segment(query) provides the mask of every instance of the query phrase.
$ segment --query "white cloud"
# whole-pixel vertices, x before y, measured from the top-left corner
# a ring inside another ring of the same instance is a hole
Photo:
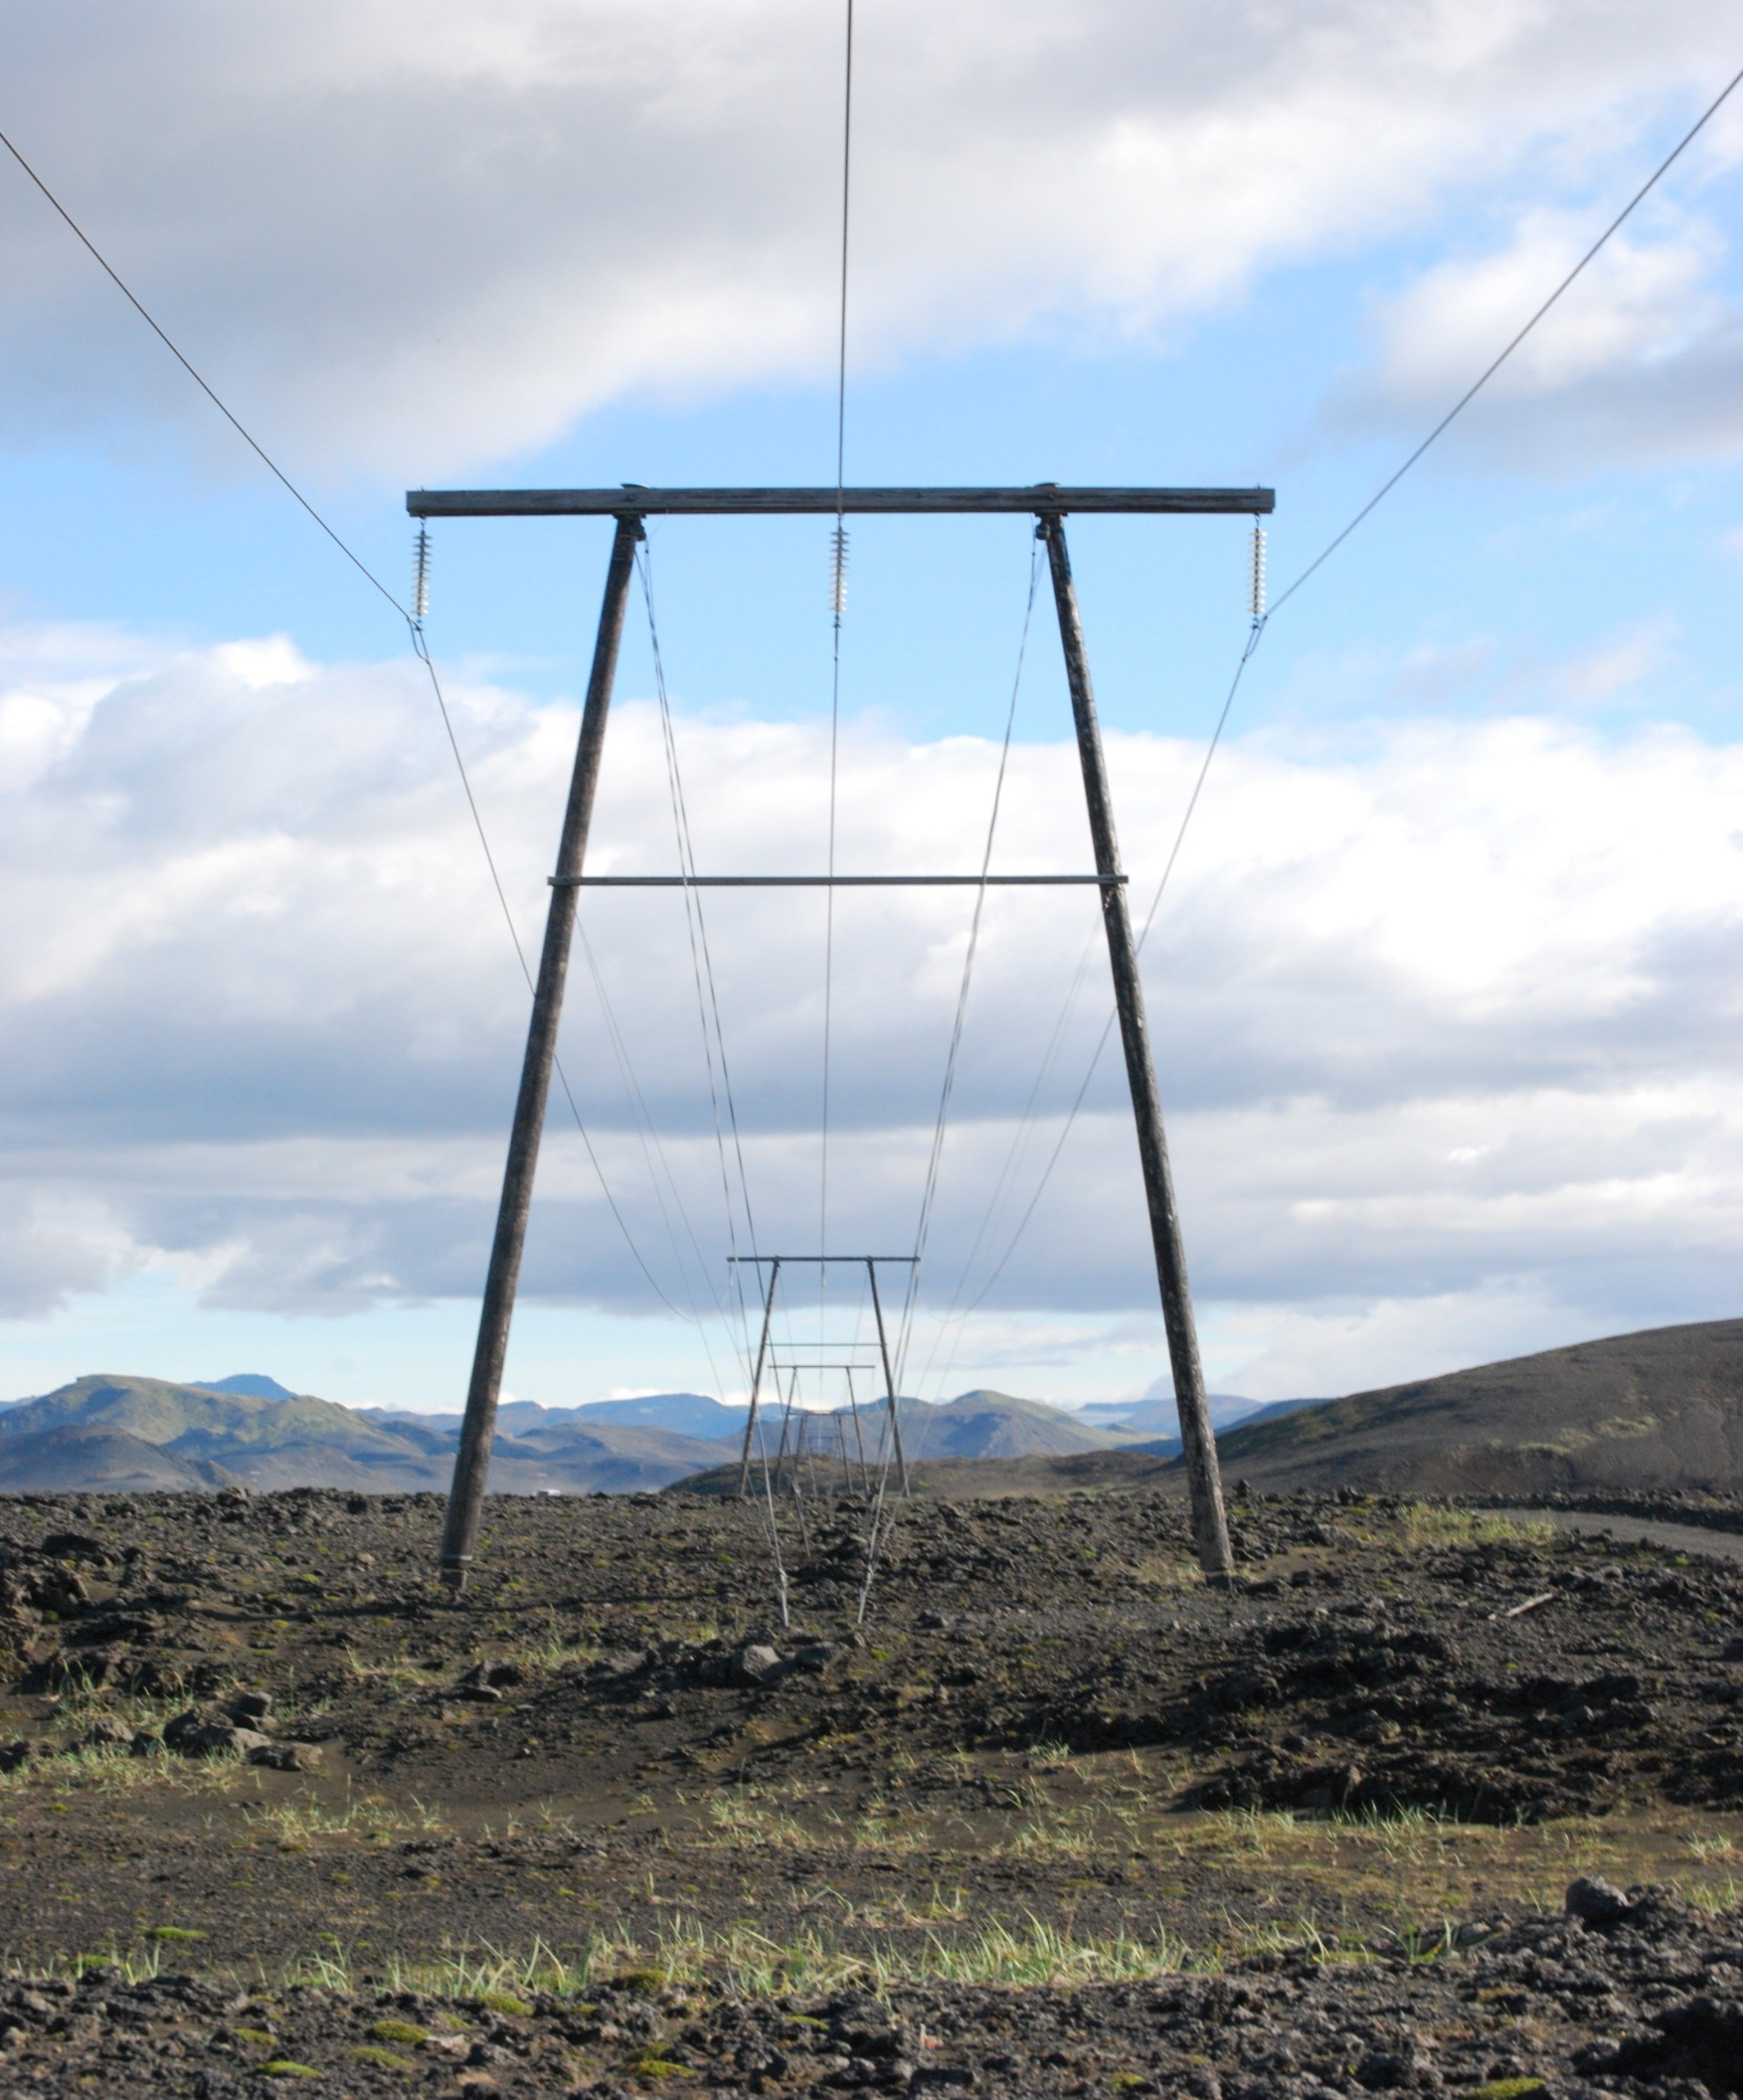
[[[1193,1274],[1219,1383],[1262,1393],[1314,1389],[1338,1349],[1347,1383],[1387,1374],[1416,1305],[1428,1356],[1728,1309],[1742,1241],[1743,1100],[1733,1058],[1743,968],[1743,749],[1662,729],[1608,742],[1583,727],[1527,717],[1365,728],[1349,754],[1257,735],[1225,751],[1145,963]],[[219,1306],[324,1314],[472,1295],[482,1275],[526,999],[416,667],[312,665],[267,643],[158,658],[77,634],[0,644],[17,696],[44,711],[37,760],[0,789],[0,1304],[15,1317],[168,1263]],[[918,1361],[1022,1368],[1093,1348],[1124,1391],[1153,1376],[1154,1287],[1117,1058],[1107,1059],[1032,1224],[954,1350],[927,1323],[949,1304],[971,1308],[1037,1186],[1106,1011],[1105,974],[1084,897],[1053,890],[989,900],[940,1194]],[[680,903],[672,893],[590,896],[583,920],[664,1157],[650,1156],[579,954],[563,1053],[611,1183],[649,1263],[676,1302],[717,1289],[728,1238]],[[842,895],[837,914],[831,1238],[847,1248],[909,1242],[969,916],[963,894]],[[815,1243],[821,901],[803,894],[715,893],[709,936],[761,1239]],[[821,730],[749,720],[680,725],[692,821],[702,864],[715,872],[815,867],[827,749]],[[971,863],[996,754],[973,738],[918,746],[861,722],[843,735],[840,865],[866,871]],[[535,942],[576,717],[458,679],[451,696],[525,941]],[[529,1298],[657,1312],[573,1132],[553,1117],[527,1258]],[[632,698],[614,715],[597,812],[596,872],[673,865],[656,717]],[[1081,789],[1067,747],[1014,751],[997,867],[1081,867]],[[1168,739],[1110,739],[1121,829],[1142,907],[1199,755]],[[1026,1126],[1023,1105],[1087,939],[1087,985]]]
[[[552,439],[589,408],[631,388],[705,391],[828,368],[832,343],[841,18],[813,0],[301,0],[228,10],[178,0],[145,11],[108,0],[52,10],[2,0],[11,107],[20,142],[136,289],[244,414],[302,457],[406,478],[436,475]],[[1053,328],[1099,338],[1147,333],[1244,290],[1256,273],[1419,227],[1456,196],[1490,196],[1529,166],[1534,183],[1579,198],[1716,81],[1713,9],[1701,0],[1661,0],[1646,39],[1632,0],[1307,0],[1295,7],[970,0],[951,8],[890,0],[860,14],[853,324],[856,356],[871,362]],[[228,460],[227,436],[15,170],[0,249],[8,293],[0,360],[15,435],[153,412],[183,417]]]
[[[1725,246],[1714,224],[1658,209],[1647,223],[1617,235],[1498,373],[1459,427],[1459,442],[1480,457],[1531,470],[1582,472],[1598,465],[1726,458],[1743,446],[1743,312],[1718,286]],[[1381,312],[1377,368],[1350,386],[1335,411],[1345,421],[1384,417],[1407,426],[1430,423],[1452,405],[1523,325],[1589,246],[1598,225],[1591,215],[1546,210],[1527,214],[1503,249],[1428,269]]]

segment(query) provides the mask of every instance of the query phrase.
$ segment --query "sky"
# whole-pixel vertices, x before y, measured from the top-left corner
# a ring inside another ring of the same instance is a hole
[[[285,494],[13,164],[0,183],[0,1397],[104,1370],[198,1379],[253,1370],[346,1403],[453,1410],[463,1399],[528,1005],[519,958],[537,951],[610,531],[597,520],[440,522],[426,633],[504,889],[499,902],[429,683],[408,646],[409,488],[834,480],[843,11],[830,0],[297,0],[1,3],[0,126],[179,347],[385,590]],[[1445,439],[1265,628],[1143,945],[1146,991],[1209,1383],[1261,1399],[1345,1392],[1611,1332],[1739,1312],[1743,715],[1736,609],[1743,576],[1743,94],[1738,95]],[[1324,548],[1552,289],[1743,60],[1743,0],[1301,0],[1301,4],[857,0],[845,435],[849,482],[1266,483],[1274,597]],[[588,897],[569,995],[554,1098],[507,1376],[513,1394],[558,1405],[643,1390],[743,1391],[750,1339],[729,1255],[913,1251],[975,906],[972,892],[841,894],[830,968],[825,1145],[824,903],[807,892],[709,897],[702,951],[674,893]],[[1092,899],[1063,889],[992,893],[982,915],[917,1299],[885,1275],[908,1390],[935,1399],[978,1385],[1070,1402],[1169,1391],[1135,1149]],[[973,871],[986,846],[1009,717],[993,867],[1079,872],[1091,864],[1055,624],[1021,517],[855,523],[834,764],[838,866],[862,872]],[[831,751],[828,520],[654,520],[626,633],[589,863],[598,872],[673,870],[672,757],[699,867],[711,872],[812,871],[827,855]],[[1244,518],[1074,519],[1069,529],[1135,915],[1147,920],[1250,625]],[[804,1352],[865,1358],[869,1311],[848,1269],[783,1299],[777,1331]]]

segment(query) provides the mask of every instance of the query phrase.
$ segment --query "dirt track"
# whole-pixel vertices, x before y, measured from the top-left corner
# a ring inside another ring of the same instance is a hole
[[[1596,1537],[1608,1535],[1624,1542],[1655,1544],[1678,1555],[1699,1554],[1733,1561],[1743,1560],[1743,1515],[1739,1516],[1740,1530],[1733,1532],[1662,1520],[1598,1511],[1548,1509],[1530,1511],[1530,1518],[1548,1522],[1556,1530]],[[1518,1520],[1523,1512],[1516,1509],[1487,1511],[1480,1514]]]

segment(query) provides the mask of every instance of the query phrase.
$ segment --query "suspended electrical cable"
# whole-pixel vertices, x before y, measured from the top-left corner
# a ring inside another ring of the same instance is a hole
[[[1736,73],[1526,321],[1396,470],[1276,599],[1271,611],[1279,611],[1349,538],[1403,479],[1498,373],[1649,195],[1743,82],[1743,68]],[[1260,620],[1261,632],[1270,615]]]
[[[835,522],[831,537],[831,584],[832,650],[826,863],[828,875],[834,876],[837,837],[842,627],[847,598],[848,537],[844,521],[846,364],[848,304],[854,28],[854,0],[846,0],[845,17],[838,299]],[[825,889],[825,914],[821,1092],[818,1251],[828,1246],[829,1165],[833,1007],[834,883]],[[826,1319],[828,1268],[819,1270],[819,1337]]]
[[[143,321],[260,461],[318,528],[406,624],[415,654],[425,667],[474,827],[520,967],[530,992],[534,982],[500,876],[439,678],[422,629],[428,598],[430,545],[427,527],[417,536],[412,608],[403,604],[277,463],[190,360],[103,254],[8,135],[0,130],[0,143]],[[560,1063],[557,1074],[606,1202],[637,1265],[657,1296],[680,1318],[684,1317],[665,1295],[643,1258],[610,1187]]]
[[[1017,658],[995,779],[980,867],[981,883],[976,891],[914,1238],[914,1260],[909,1269],[894,1357],[899,1379],[905,1362],[936,1193],[987,893],[986,880],[994,849],[1039,575],[1038,540],[1032,540],[1028,580]]]
[[[460,748],[437,668],[427,644],[421,612],[407,621],[414,651],[425,668],[480,846],[529,996],[535,994],[535,982],[515,923]],[[685,1317],[663,1290],[644,1257],[613,1192],[560,1058],[553,1058],[553,1068],[605,1202],[639,1269],[660,1302],[680,1319]],[[414,597],[418,604],[427,605],[430,555],[427,528],[419,534]],[[605,990],[594,973],[602,1004],[605,1004]],[[607,1006],[608,1024],[615,1026]]]
[[[891,1515],[887,1489],[896,1454],[896,1413],[901,1389],[946,1134],[987,890],[987,880],[994,849],[1039,574],[1038,536],[1031,543],[1030,569],[1019,648],[993,789],[977,889],[916,1232],[914,1258],[909,1266],[886,1401],[882,1458],[869,1525],[865,1567],[856,1609],[856,1622],[863,1623],[881,1558],[887,1550]]]
[[[732,1260],[729,1264],[742,1332],[742,1353],[747,1377],[750,1373],[751,1348],[734,1202],[725,1140],[726,1127],[730,1129],[746,1237],[753,1258],[758,1252],[754,1211],[704,911],[699,893],[689,880],[682,886]],[[693,879],[696,861],[664,668],[651,578],[651,557],[645,542],[636,554],[647,616],[676,845],[682,873]],[[721,1124],[720,1104],[724,1094],[727,1125]]]
[[[0,143],[130,306],[203,393],[308,517],[390,606],[408,621],[412,615],[276,463],[187,357],[103,255],[7,135],[0,130]]]
[[[725,1309],[707,1282],[712,1268],[702,1249],[682,1192],[660,1136],[585,927],[578,918],[576,932],[601,1009],[650,1183],[680,1281],[717,1391],[724,1390],[704,1317],[667,1202],[666,1191],[668,1188],[705,1287],[714,1299],[714,1314],[720,1317]]]
[[[994,1268],[961,1316],[965,1319],[984,1302],[1015,1251],[1040,1202],[1082,1107],[1112,1033],[1116,1017],[1111,1011],[1106,1017],[1098,1040],[1057,1140],[1018,1225]],[[1198,773],[1163,872],[1134,944],[1140,955],[1150,934],[1238,691],[1262,629],[1256,622],[1238,665]]]
[[[1252,568],[1252,615],[1250,629],[1136,945],[1140,951],[1154,923],[1246,672],[1273,619],[1389,496],[1508,361],[1632,215],[1743,83],[1743,68],[1734,73],[1536,309],[1416,446],[1267,608],[1264,602],[1263,539],[1256,539]],[[966,1319],[984,1300],[1014,1253],[1041,1199],[1087,1094],[1112,1030],[1115,1016],[1108,1015],[1057,1141],[1016,1229],[991,1273],[961,1316]],[[1075,983],[1067,1003],[1076,999]]]

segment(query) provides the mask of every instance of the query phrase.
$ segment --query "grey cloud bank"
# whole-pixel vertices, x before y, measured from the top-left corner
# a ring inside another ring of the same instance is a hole
[[[1611,741],[1546,717],[1365,729],[1348,754],[1257,735],[1232,745],[1144,960],[1196,1286],[1212,1331],[1255,1321],[1281,1337],[1243,1390],[1320,1389],[1327,1339],[1367,1333],[1380,1370],[1404,1348],[1411,1308],[1464,1361],[1542,1336],[1723,1311],[1743,1235],[1736,1196],[1743,1099],[1726,1050],[1735,1027],[1742,750],[1662,730]],[[329,1316],[477,1291],[526,1012],[524,989],[426,700],[404,664],[319,667],[271,642],[146,660],[117,675],[117,638],[33,633],[0,650],[0,871],[20,903],[0,928],[0,1307],[15,1319],[165,1264],[216,1306]],[[1083,899],[1062,894],[989,907],[934,1235],[931,1312],[978,1296],[1034,1190],[1107,1009],[1104,970]],[[727,1240],[681,907],[671,896],[590,899],[588,941],[663,1146],[664,1211],[588,968],[578,956],[564,1055],[615,1195],[668,1293],[715,1299]],[[967,901],[936,892],[847,905],[838,914],[834,1218],[838,1245],[904,1244],[910,1238],[967,924]],[[806,902],[714,899],[710,931],[764,1242],[814,1234],[822,921]],[[1034,1218],[979,1313],[978,1361],[1046,1361],[1045,1322],[1103,1321],[1142,1354],[1154,1303],[1129,1120],[1110,1059]],[[826,747],[810,728],[681,719],[678,732],[700,855],[717,871],[813,864],[791,812],[818,806]],[[971,738],[920,746],[856,723],[843,744],[843,865],[912,867],[981,821],[997,754]],[[454,703],[525,938],[536,935],[575,716],[462,681]],[[528,1299],[658,1314],[572,1130],[553,1118],[527,1261]],[[615,717],[601,796],[596,869],[668,867],[670,822],[655,717],[632,698]],[[1067,748],[1015,749],[996,867],[1075,867],[1082,819]],[[1117,737],[1110,746],[1135,895],[1146,902],[1199,753],[1164,738]],[[1091,964],[1028,1131],[1017,1119],[1087,941]]]
[[[223,10],[182,0],[145,12],[107,0],[51,11],[8,0],[0,8],[19,143],[248,420],[332,472],[443,473],[551,441],[600,403],[631,391],[688,397],[828,371],[831,353],[838,20],[804,0],[679,0],[651,11],[636,0],[347,1]],[[1684,0],[1655,7],[1648,40],[1629,0],[1503,5],[1503,0],[1307,0],[1295,7],[978,0],[948,10],[890,0],[860,29],[861,202],[856,231],[855,355],[874,364],[1060,330],[1097,342],[1142,338],[1246,290],[1257,272],[1418,228],[1455,198],[1484,200],[1523,165],[1583,202],[1615,161],[1717,86],[1712,9]],[[230,440],[14,170],[17,195],[0,226],[8,299],[0,340],[8,435],[28,444],[53,429],[125,428],[143,407],[228,459]],[[1717,337],[1700,356],[1721,381],[1736,353]]]

